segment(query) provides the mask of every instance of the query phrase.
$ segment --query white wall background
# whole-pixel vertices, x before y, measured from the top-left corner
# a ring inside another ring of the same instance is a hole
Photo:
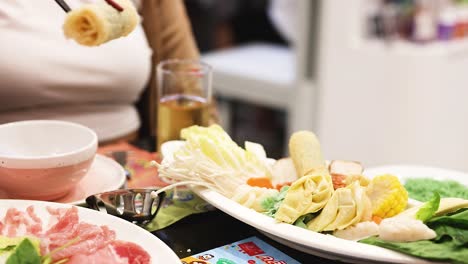
[[[359,160],[367,167],[388,164],[417,164],[443,167],[468,171],[468,44],[447,47],[434,45],[422,47],[395,45],[391,47],[365,41],[360,34],[360,24],[363,18],[362,9],[362,0],[327,0],[322,2],[320,30],[321,37],[319,41],[318,76],[316,87],[308,87],[315,90],[316,100],[311,100],[309,110],[302,110],[304,115],[314,114],[316,123],[312,126],[319,136],[325,156],[329,159],[344,159]],[[304,85],[305,81],[299,81],[299,86]]]

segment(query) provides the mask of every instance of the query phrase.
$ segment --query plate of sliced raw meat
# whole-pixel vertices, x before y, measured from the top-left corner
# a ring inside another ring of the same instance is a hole
[[[25,238],[39,245],[36,250],[42,258],[49,257],[53,263],[57,262],[70,264],[79,263],[116,263],[121,264],[180,263],[179,258],[165,243],[144,229],[124,220],[86,208],[50,202],[19,200],[0,200],[0,246],[14,243],[12,238],[18,238],[18,241]],[[0,263],[4,263],[8,255],[12,256],[16,249],[7,254],[0,254]]]

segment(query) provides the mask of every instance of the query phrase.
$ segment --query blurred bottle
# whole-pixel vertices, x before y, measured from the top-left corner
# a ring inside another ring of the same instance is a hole
[[[415,42],[422,43],[426,43],[431,41],[435,39],[437,35],[435,18],[433,13],[431,10],[430,0],[420,0],[416,2],[415,7],[413,22],[412,38]]]
[[[409,40],[412,38],[414,25],[413,21],[415,10],[414,0],[400,0],[399,3],[399,12],[397,20],[398,26],[398,33],[401,39]]]
[[[368,5],[366,5],[365,15],[367,19],[366,24],[366,33],[367,37],[383,38],[384,36],[383,18],[382,14],[383,6],[383,1],[377,0],[373,0],[369,2],[368,1]]]
[[[468,7],[467,3],[462,3],[457,6],[457,20],[454,32],[455,38],[459,39],[468,37]]]
[[[468,38],[468,0],[369,0],[365,10],[366,18],[366,35],[372,37],[387,40],[400,39],[417,43],[426,43],[436,41],[448,41],[454,39]]]
[[[451,2],[450,1],[446,1],[439,12],[437,24],[437,35],[439,40],[443,41],[447,41],[452,39],[454,35],[455,28],[457,20],[456,11]]]
[[[382,19],[382,25],[383,29],[384,39],[389,40],[393,40],[397,38],[398,36],[398,23],[399,7],[398,1],[394,1],[388,0],[384,2],[381,13]]]

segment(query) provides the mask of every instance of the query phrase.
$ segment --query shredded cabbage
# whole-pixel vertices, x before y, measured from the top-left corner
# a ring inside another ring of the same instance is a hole
[[[213,125],[209,127],[193,126],[181,130],[181,138],[186,140],[169,160],[163,159],[162,163],[158,165],[160,177],[175,183],[184,181],[208,187],[230,198],[237,187],[238,186],[245,183],[251,177],[271,177],[271,167],[262,146],[256,143],[246,142],[246,150],[236,144],[224,130],[219,125]]]

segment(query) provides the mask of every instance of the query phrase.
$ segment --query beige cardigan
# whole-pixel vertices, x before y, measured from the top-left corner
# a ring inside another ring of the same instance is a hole
[[[156,132],[157,104],[157,83],[155,77],[155,68],[158,63],[163,60],[175,58],[184,59],[195,59],[199,57],[199,52],[194,39],[189,19],[188,19],[183,1],[181,0],[143,0],[142,8],[143,26],[148,39],[149,44],[153,51],[152,61],[153,63],[151,80],[143,94],[138,105],[142,119],[142,125],[141,134],[155,136]]]

